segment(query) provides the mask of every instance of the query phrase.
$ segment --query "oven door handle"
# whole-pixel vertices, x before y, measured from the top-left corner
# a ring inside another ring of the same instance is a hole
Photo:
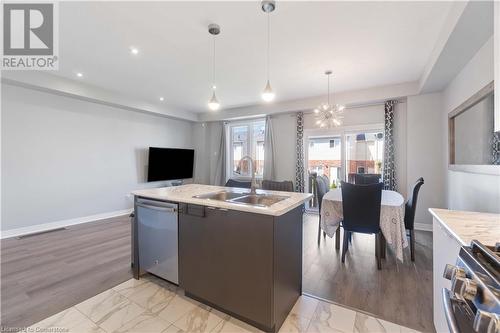
[[[446,320],[447,321],[450,332],[451,333],[460,333],[460,330],[455,318],[454,312],[453,311],[452,298],[451,293],[447,288],[443,288],[442,291],[442,298]]]

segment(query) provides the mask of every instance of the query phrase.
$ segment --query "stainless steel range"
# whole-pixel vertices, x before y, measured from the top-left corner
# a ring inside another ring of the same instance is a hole
[[[488,247],[475,240],[468,246],[463,246],[460,250],[456,265],[447,265],[444,274],[445,278],[451,280],[451,289],[442,289],[443,304],[449,329],[453,333],[466,333],[470,332],[487,333],[500,333],[500,242],[494,247]]]

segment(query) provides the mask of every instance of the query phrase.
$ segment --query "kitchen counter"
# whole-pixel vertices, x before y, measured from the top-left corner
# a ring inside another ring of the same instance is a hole
[[[443,277],[443,273],[447,264],[455,265],[461,248],[463,245],[470,245],[472,240],[479,240],[482,244],[491,246],[500,241],[500,214],[459,211],[432,208],[428,210],[433,215],[433,312],[434,324],[436,332],[449,332],[441,295],[444,288],[450,289],[451,285],[450,281]]]
[[[496,242],[500,242],[500,214],[482,213],[478,212],[458,211],[443,209],[430,208],[429,211],[438,222],[447,230],[449,234],[456,238],[457,241],[463,245],[470,245],[471,241],[475,239],[486,245],[493,246]]]
[[[275,216],[280,216],[290,211],[299,206],[311,198],[313,194],[307,193],[284,192],[278,191],[257,190],[257,193],[266,193],[289,197],[268,207],[262,207],[223,201],[202,199],[203,198],[194,198],[194,196],[227,190],[245,192],[249,192],[249,189],[242,189],[208,185],[194,184],[186,184],[188,185],[148,189],[133,191],[132,194],[136,196],[153,199],[167,201],[208,206],[225,209],[228,209],[247,212]]]

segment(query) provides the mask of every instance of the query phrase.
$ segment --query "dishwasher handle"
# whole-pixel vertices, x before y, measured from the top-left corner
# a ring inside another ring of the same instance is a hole
[[[169,212],[173,213],[177,211],[177,209],[173,207],[166,207],[149,205],[142,203],[137,203],[136,206],[148,209],[150,209],[163,212]]]

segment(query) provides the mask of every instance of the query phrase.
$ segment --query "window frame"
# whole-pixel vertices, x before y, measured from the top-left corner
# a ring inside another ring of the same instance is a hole
[[[233,128],[236,127],[247,126],[248,130],[247,147],[247,151],[249,156],[250,156],[255,160],[257,150],[257,146],[254,134],[254,128],[258,125],[264,124],[264,132],[265,130],[265,126],[267,126],[265,118],[252,118],[254,119],[249,119],[230,122],[226,123],[227,137],[227,151],[226,170],[229,170],[226,174],[226,181],[229,179],[243,180],[246,181],[251,179],[251,175],[243,175],[234,173],[233,166],[234,157],[233,142]],[[256,174],[255,178],[259,180],[263,180],[263,175]]]

